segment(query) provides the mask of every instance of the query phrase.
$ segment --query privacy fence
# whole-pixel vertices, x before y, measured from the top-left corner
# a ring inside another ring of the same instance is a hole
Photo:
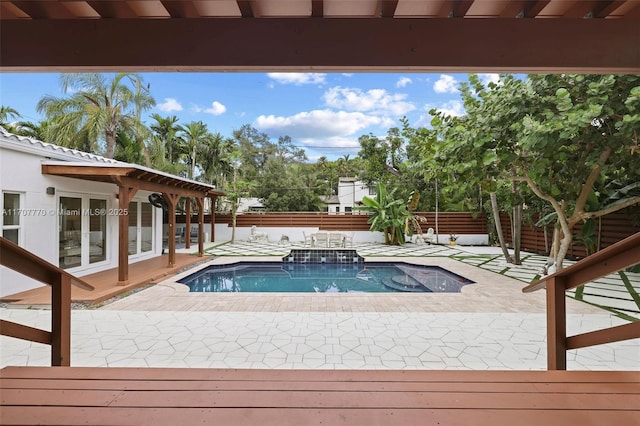
[[[297,228],[313,227],[329,231],[368,231],[370,226],[367,222],[370,217],[365,213],[355,213],[275,212],[267,213],[243,213],[237,215],[236,226],[250,228],[253,224],[258,227]],[[437,214],[433,212],[417,212],[416,216],[422,217],[427,220],[420,225],[425,234],[429,228],[437,229],[440,235],[459,234],[494,234],[495,230],[490,228],[489,221],[485,213],[453,212],[441,212]],[[635,233],[640,232],[640,218],[636,209],[629,209],[611,214],[596,220],[596,238],[600,250]],[[546,236],[544,228],[528,224],[522,224],[522,249],[531,252],[546,254],[551,243],[552,228],[548,226]],[[501,217],[503,231],[509,246],[512,239],[510,217],[504,213]],[[567,255],[574,257],[583,257],[587,254],[583,246],[574,244]],[[215,213],[215,223],[231,225],[232,221],[230,214]],[[579,233],[583,225],[579,224],[574,229],[574,234]],[[177,223],[185,223],[185,216],[178,216]],[[205,223],[210,223],[210,215],[205,215]],[[195,215],[191,221],[198,222]]]

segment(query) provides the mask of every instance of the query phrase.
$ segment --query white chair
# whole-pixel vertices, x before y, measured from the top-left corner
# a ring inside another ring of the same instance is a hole
[[[326,232],[319,232],[315,234],[315,246],[318,247],[328,247],[328,242],[329,242],[328,238],[329,234]]]
[[[343,243],[343,247],[346,247],[348,243],[349,246],[353,246],[354,231],[349,233],[345,233],[344,236]]]
[[[329,234],[329,238],[328,245],[330,247],[344,247],[344,234],[339,232],[333,232]]]
[[[249,241],[252,242],[268,242],[268,236],[266,232],[259,232],[254,224],[251,229],[251,233],[249,237]]]
[[[423,239],[430,244],[435,244],[436,242],[436,236],[433,228],[428,228],[427,233],[423,235]]]
[[[313,246],[313,236],[312,234],[308,234],[304,231],[303,230],[304,241],[304,245],[306,248],[307,244],[310,248],[311,247]]]

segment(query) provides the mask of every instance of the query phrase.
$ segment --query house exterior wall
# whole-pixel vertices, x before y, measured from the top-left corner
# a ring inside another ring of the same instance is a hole
[[[360,203],[364,196],[372,196],[369,191],[369,187],[363,182],[359,181],[354,178],[340,178],[338,186],[338,197],[340,201],[339,212],[345,212],[346,208],[348,207],[352,209]]]
[[[55,265],[59,265],[59,230],[60,216],[59,205],[61,196],[78,197],[89,196],[106,200],[107,213],[105,230],[106,234],[106,261],[65,269],[78,277],[118,266],[118,201],[115,196],[118,191],[116,184],[112,184],[41,174],[41,164],[47,160],[68,160],[65,155],[39,151],[30,145],[13,147],[0,139],[0,193],[11,192],[20,194],[20,209],[19,216],[20,226],[19,245],[31,252]],[[38,281],[32,280],[5,267],[0,267],[0,297],[42,286]],[[151,251],[138,255],[131,255],[128,260],[132,263],[162,254],[162,210],[153,207],[152,246]],[[148,191],[139,191],[133,199],[147,201]],[[55,187],[55,194],[51,195],[45,192],[48,187]],[[0,196],[0,207],[4,208],[4,196]]]

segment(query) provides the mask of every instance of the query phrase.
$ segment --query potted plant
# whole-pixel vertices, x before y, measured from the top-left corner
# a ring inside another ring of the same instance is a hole
[[[450,242],[450,246],[454,246],[456,245],[456,241],[458,238],[459,237],[455,234],[450,234],[449,239]]]

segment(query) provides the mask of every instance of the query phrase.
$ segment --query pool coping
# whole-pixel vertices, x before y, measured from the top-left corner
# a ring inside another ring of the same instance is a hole
[[[476,282],[465,286],[460,293],[215,293],[189,292],[187,285],[176,282],[211,265],[223,265],[241,262],[257,262],[282,263],[282,257],[266,256],[224,256],[218,257],[169,278],[149,288],[101,307],[106,310],[171,311],[192,311],[196,310],[215,311],[259,312],[458,312],[546,313],[545,291],[525,294],[521,290],[526,284],[521,281],[447,257],[410,257],[364,256],[366,262],[400,262],[423,266],[438,266]],[[606,314],[603,309],[567,298],[567,313]]]

